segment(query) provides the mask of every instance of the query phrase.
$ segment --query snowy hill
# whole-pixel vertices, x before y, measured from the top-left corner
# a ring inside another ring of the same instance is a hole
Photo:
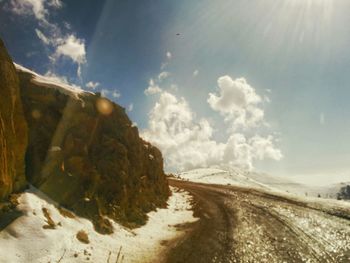
[[[250,187],[258,187],[267,188],[267,186],[251,178],[247,177],[245,172],[239,169],[228,171],[212,168],[200,168],[202,169],[197,169],[177,174],[179,175],[177,176],[183,179],[195,182],[214,184],[233,185],[243,186]]]
[[[177,176],[182,179],[191,181],[211,184],[234,185],[238,186],[260,188],[262,189],[286,192],[298,195],[317,197],[329,198],[336,199],[339,191],[341,187],[347,185],[347,183],[342,183],[325,186],[315,186],[298,183],[286,178],[274,176],[264,173],[250,172],[239,169],[232,169],[228,171],[212,168],[203,168],[197,169],[180,173]]]

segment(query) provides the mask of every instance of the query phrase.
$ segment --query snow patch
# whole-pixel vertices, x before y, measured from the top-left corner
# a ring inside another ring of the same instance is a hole
[[[110,235],[102,235],[94,231],[92,223],[88,220],[76,216],[72,218],[63,216],[56,207],[54,202],[36,189],[32,189],[22,194],[19,199],[18,210],[24,214],[0,232],[0,262],[12,263],[43,262],[58,262],[61,257],[61,262],[116,262],[118,255],[120,259],[123,258],[123,262],[156,262],[161,253],[165,251],[165,242],[185,234],[176,228],[176,225],[193,222],[197,220],[193,215],[191,208],[191,196],[186,192],[171,188],[172,194],[168,201],[168,208],[157,210],[148,214],[149,218],[148,222],[145,226],[132,230],[113,222],[114,233]],[[42,211],[44,207],[55,224],[55,229],[44,229],[43,225],[47,225],[47,218]],[[82,230],[87,233],[90,242],[85,245],[76,238],[77,233]]]
[[[14,63],[16,70],[22,72],[30,74],[32,77],[31,82],[39,86],[44,86],[49,88],[53,88],[61,92],[62,93],[75,98],[79,99],[79,95],[88,94],[93,94],[92,92],[88,92],[83,90],[78,86],[59,81],[58,78],[48,76],[44,76],[40,75],[35,72],[24,67],[18,64]]]

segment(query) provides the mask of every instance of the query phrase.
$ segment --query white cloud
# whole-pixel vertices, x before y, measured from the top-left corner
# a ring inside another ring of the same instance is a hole
[[[81,65],[85,63],[86,63],[86,53],[84,40],[78,38],[74,36],[76,35],[69,35],[62,39],[58,39],[57,42],[60,43],[56,45],[56,50],[54,54],[54,58],[66,57],[71,59],[74,62],[78,64],[77,74],[80,78],[81,76]]]
[[[63,4],[61,0],[11,0],[7,6],[7,9],[18,15],[33,15],[38,21],[39,28],[35,28],[35,32],[38,37],[44,44],[53,48],[54,53],[48,55],[52,62],[55,63],[57,58],[64,57],[69,58],[78,65],[77,74],[81,78],[81,68],[84,63],[86,63],[86,50],[84,40],[76,37],[74,33],[70,33],[66,34],[61,31],[64,29],[70,31],[70,26],[66,21],[62,21],[63,29],[58,26],[57,24],[49,22],[49,16],[51,11],[61,8]]]
[[[166,54],[167,59],[169,59],[169,61],[172,57],[172,53],[168,51]]]
[[[219,166],[224,167],[240,167],[246,169],[252,169],[254,160],[268,158],[278,160],[282,158],[280,150],[275,148],[274,144],[274,140],[272,136],[262,137],[257,135],[250,138],[241,133],[231,133],[226,143],[217,142],[214,138],[214,130],[209,121],[204,118],[196,121],[195,115],[184,98],[179,99],[174,95],[168,92],[163,91],[150,113],[148,128],[142,131],[142,137],[159,147],[163,154],[165,159],[166,168],[169,170],[184,170],[201,167]]]
[[[112,96],[115,98],[120,98],[121,96],[120,92],[115,90],[114,92],[113,90]]]
[[[86,53],[84,40],[77,38],[73,35],[68,35],[67,37],[59,41],[62,42],[56,47],[55,56],[60,57],[60,56],[67,57],[71,59],[75,62],[79,64],[85,63],[86,61]]]
[[[49,13],[48,7],[58,8],[62,7],[62,2],[59,0],[52,0],[48,1],[44,0],[11,0],[9,4],[9,9],[13,12],[19,15],[34,15],[34,17],[38,20],[43,22],[47,22],[46,17]]]
[[[61,0],[51,0],[49,1],[48,2],[49,6],[51,6],[57,8],[61,8],[63,4],[62,4]]]
[[[129,104],[127,109],[130,113],[132,111],[134,107],[133,103],[131,103],[132,104]]]
[[[101,83],[97,82],[89,81],[85,86],[90,89],[94,89],[93,90],[97,88],[100,84]]]
[[[199,72],[199,70],[195,70],[193,73],[193,77],[194,77],[198,76]]]
[[[43,20],[45,19],[45,15],[47,11],[44,7],[44,0],[11,0],[10,5],[11,10],[15,13],[21,15],[33,15],[39,20]]]
[[[81,74],[81,67],[86,61],[86,57],[85,44],[83,40],[76,38],[74,34],[69,34],[64,37],[59,27],[55,24],[50,23],[47,18],[52,8],[56,9],[62,7],[62,0],[11,0],[7,8],[18,15],[33,15],[38,20],[41,27],[47,31],[47,35],[43,31],[37,28],[35,30],[37,36],[45,45],[52,46],[55,51],[53,55],[49,55],[49,57],[53,62],[60,57],[69,57],[73,62],[78,64],[77,74],[80,78]]]
[[[158,76],[158,80],[161,81],[162,81],[169,77],[170,75],[170,73],[166,71],[162,71]]]
[[[214,93],[209,93],[209,97],[207,101],[213,110],[218,112],[225,117],[225,121],[232,122],[232,129],[255,127],[264,120],[264,111],[258,106],[261,101],[261,97],[256,93],[255,89],[248,84],[244,78],[239,78],[234,80],[229,76],[226,75],[219,78],[217,82],[218,84],[218,94]]]
[[[100,91],[102,96],[105,97],[111,92],[107,89],[101,89],[101,91]]]
[[[158,86],[160,85],[157,85],[153,79],[150,79],[148,88],[144,90],[144,92],[148,97],[148,95],[152,95],[162,92],[162,89]]]
[[[254,157],[257,159],[262,160],[266,158],[269,158],[275,160],[281,160],[283,156],[281,151],[280,150],[275,148],[274,143],[274,139],[272,135],[270,135],[266,137],[265,138],[257,135],[256,135],[250,139],[250,145],[251,143],[253,150],[254,148]]]
[[[38,29],[35,29],[35,31],[39,39],[46,45],[47,45],[51,42],[50,41],[43,33],[43,32]]]

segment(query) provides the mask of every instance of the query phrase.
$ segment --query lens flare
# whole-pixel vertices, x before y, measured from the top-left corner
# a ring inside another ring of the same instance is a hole
[[[112,103],[108,100],[104,98],[98,98],[96,102],[96,107],[99,113],[103,115],[110,115],[113,111],[113,107]]]

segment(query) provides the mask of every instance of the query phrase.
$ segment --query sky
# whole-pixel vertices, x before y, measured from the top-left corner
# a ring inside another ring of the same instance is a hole
[[[350,127],[349,123],[350,69],[350,2],[346,0],[243,0],[193,1],[183,0],[171,1],[151,0],[147,1],[89,0],[0,0],[0,36],[4,41],[14,61],[41,74],[79,87],[83,89],[101,93],[125,108],[132,121],[138,126],[141,136],[160,148],[165,158],[165,169],[172,172],[211,166],[229,169],[236,167],[283,176],[307,183],[326,184],[341,181],[350,181]]]

